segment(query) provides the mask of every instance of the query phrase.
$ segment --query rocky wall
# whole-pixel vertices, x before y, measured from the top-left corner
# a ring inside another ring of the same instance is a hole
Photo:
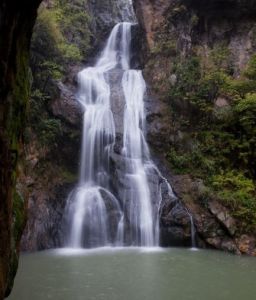
[[[36,0],[32,1],[1,1],[0,8],[0,76],[1,80],[0,87],[0,155],[1,159],[0,178],[1,182],[0,197],[0,300],[10,293],[18,265],[19,245],[22,230],[24,225],[25,213],[25,200],[16,188],[16,180],[19,173],[17,166],[17,161],[21,162],[23,142],[23,131],[26,118],[30,82],[28,72],[28,58],[29,46],[32,30],[36,16],[36,12],[40,1]]]
[[[197,145],[193,137],[204,129],[198,122],[200,116],[196,111],[192,112],[188,102],[190,94],[183,96],[187,99],[172,98],[170,91],[177,86],[177,65],[187,66],[185,62],[196,56],[202,72],[206,72],[206,76],[211,76],[212,55],[216,59],[221,61],[219,69],[224,69],[232,78],[239,79],[242,75],[248,63],[255,52],[255,13],[256,5],[255,1],[220,1],[172,0],[168,1],[156,0],[135,0],[134,5],[138,20],[143,32],[142,37],[145,41],[141,50],[143,54],[144,75],[149,85],[148,93],[149,97],[146,104],[147,112],[148,140],[154,152],[155,159],[159,166],[171,183],[176,194],[182,201],[193,216],[197,232],[197,243],[203,247],[211,247],[235,253],[243,253],[255,255],[255,234],[243,232],[238,232],[237,228],[241,222],[233,218],[229,209],[221,204],[217,196],[212,194],[205,200],[207,188],[205,184],[206,177],[198,178],[196,169],[187,171],[179,175],[173,170],[173,166],[167,162],[170,151],[177,146],[189,157]],[[221,107],[227,105],[227,99],[220,97],[214,100],[216,104],[221,102]],[[163,220],[168,219],[168,212],[163,212]],[[189,68],[183,76],[191,76]]]

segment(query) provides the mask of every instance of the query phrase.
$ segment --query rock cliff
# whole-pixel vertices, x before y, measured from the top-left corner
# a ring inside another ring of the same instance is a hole
[[[150,143],[156,153],[156,157],[160,157],[159,164],[162,169],[165,165],[175,192],[194,217],[198,241],[201,246],[208,246],[233,252],[255,255],[255,225],[254,221],[255,189],[255,174],[252,169],[255,143],[252,139],[253,129],[245,128],[242,119],[254,109],[255,95],[254,61],[256,20],[255,15],[256,1],[221,0],[217,1],[183,0],[135,0],[134,5],[138,20],[143,32],[144,41],[142,49],[145,76],[150,86],[150,99],[148,103],[148,135]],[[249,99],[252,106],[241,109]],[[249,119],[254,125],[255,118],[251,117]],[[248,142],[246,151],[242,144]],[[250,191],[245,187],[248,183]]]
[[[26,118],[27,106],[29,94],[29,87],[28,58],[29,44],[38,6],[41,1],[36,0],[32,1],[1,1],[0,8],[0,75],[1,79],[0,88],[0,154],[1,160],[0,177],[1,182],[0,197],[1,201],[0,206],[0,300],[9,294],[18,265],[19,242],[24,224],[25,216],[24,208],[25,206],[24,197],[27,195],[22,195],[22,189],[16,186],[16,180],[22,171],[23,134],[23,130]],[[19,169],[17,162],[19,162]]]

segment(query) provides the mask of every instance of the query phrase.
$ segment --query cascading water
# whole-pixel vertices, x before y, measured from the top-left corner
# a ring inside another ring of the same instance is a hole
[[[144,246],[151,246],[155,245],[154,238],[152,209],[149,186],[147,180],[147,176],[144,164],[144,160],[149,160],[149,154],[148,147],[145,140],[143,132],[145,116],[144,115],[144,104],[143,100],[146,87],[141,71],[133,70],[129,70],[124,72],[122,80],[122,85],[124,92],[126,104],[124,115],[123,153],[124,156],[128,158],[127,175],[130,185],[130,196],[133,204],[130,208],[130,222],[137,225],[135,232],[135,241]],[[138,210],[133,209],[138,205]]]
[[[105,47],[94,67],[89,67],[81,71],[78,75],[79,88],[77,98],[84,108],[83,129],[81,156],[80,181],[78,185],[69,196],[67,210],[69,233],[68,247],[77,247],[122,246],[134,245],[139,246],[157,246],[159,242],[159,206],[161,202],[162,184],[166,181],[151,161],[148,146],[144,135],[145,129],[144,98],[146,87],[141,70],[130,70],[130,52],[132,23],[122,22],[114,27],[109,37]],[[123,120],[122,145],[120,153],[115,153],[115,146],[117,139],[115,119],[112,109],[112,84],[110,78],[117,69],[122,81],[113,83],[122,91],[123,111]],[[114,154],[124,166],[122,170],[115,170],[114,175],[111,166],[115,163]],[[149,177],[152,172],[158,177],[154,184],[149,184]],[[113,183],[113,177],[118,177],[117,181]]]
[[[101,191],[108,187],[109,175],[109,157],[111,149],[115,140],[115,129],[112,111],[110,108],[110,87],[105,76],[109,70],[115,68],[118,63],[117,50],[117,39],[119,30],[123,25],[118,23],[112,31],[105,48],[95,67],[90,67],[85,69],[78,74],[79,89],[77,98],[84,108],[83,133],[81,157],[80,180],[79,186],[72,192],[69,198],[69,212],[72,218],[69,244],[73,247],[80,247],[84,246],[89,247],[103,246],[111,242],[108,232],[108,218],[106,205]],[[119,209],[118,200],[113,203]],[[111,194],[112,199],[116,197]],[[107,194],[111,193],[107,190]]]

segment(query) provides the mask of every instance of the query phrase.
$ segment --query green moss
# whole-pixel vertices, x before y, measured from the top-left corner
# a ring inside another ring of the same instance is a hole
[[[59,97],[59,92],[56,82],[60,80],[65,81],[65,76],[69,76],[71,66],[80,64],[86,57],[90,50],[91,38],[91,33],[89,28],[91,20],[86,11],[86,0],[80,0],[72,1],[68,0],[54,0],[48,8],[43,3],[38,12],[38,18],[34,30],[31,46],[31,58],[30,63],[33,76],[32,92],[31,97],[29,102],[30,106],[29,127],[26,131],[26,140],[29,144],[31,134],[42,147],[44,155],[54,149],[56,145],[62,136],[63,128],[66,125],[61,120],[54,118],[49,110],[49,104],[50,100]]]
[[[189,152],[185,151],[180,147],[173,148],[167,153],[167,158],[171,164],[174,171],[179,174],[184,174],[189,173],[196,177],[204,177],[204,175],[209,176],[214,173],[216,168],[216,164],[213,157],[209,155],[205,155],[203,151],[202,145],[198,144],[192,146]]]
[[[30,91],[30,83],[28,69],[28,54],[24,51],[18,51],[17,56],[17,67],[16,82],[13,90],[12,97],[12,104],[9,111],[9,115],[7,119],[8,121],[7,128],[7,132],[9,139],[11,142],[11,148],[14,152],[18,152],[18,141],[17,137],[22,136],[22,132],[26,122],[27,111],[27,107]],[[22,45],[20,45],[20,46],[22,50]]]
[[[40,133],[39,140],[43,146],[44,145],[50,147],[54,146],[54,143],[56,143],[58,136],[59,138],[62,134],[61,125],[61,121],[57,119],[51,118],[47,118],[49,119],[42,119],[40,123],[38,133]]]
[[[256,80],[256,55],[253,55],[251,58],[245,71],[244,74],[248,79],[252,80]]]
[[[21,235],[24,228],[26,218],[25,211],[25,203],[23,198],[19,192],[15,189],[13,191],[13,207],[12,211],[13,213],[12,218],[13,216],[12,231],[12,236],[11,244],[12,250],[10,259],[9,263],[8,284],[7,290],[6,291],[6,295],[9,295],[10,291],[11,291],[13,286],[14,280],[18,267],[18,251],[17,246],[21,238]]]
[[[163,39],[160,38],[157,44],[151,50],[151,54],[155,55],[158,54],[164,55],[169,57],[171,56],[175,56],[177,52],[177,46],[175,41],[173,40],[167,40],[163,38]]]
[[[15,190],[14,189],[13,196],[13,236],[15,241],[17,241],[20,239],[21,235],[24,225],[26,217],[25,216],[25,202],[23,198],[19,192]]]
[[[77,181],[77,174],[75,174],[66,169],[62,169],[60,172],[61,179],[62,177],[64,181],[68,183],[73,183]]]
[[[84,1],[54,0],[52,8],[47,8],[43,4],[39,10],[38,17],[34,30],[31,47],[31,66],[34,78],[33,89],[39,89],[42,93],[50,95],[50,84],[53,79],[62,79],[68,71],[71,65],[77,64],[85,59],[90,49],[90,45],[91,33],[89,27],[90,23],[90,19],[85,10]]]

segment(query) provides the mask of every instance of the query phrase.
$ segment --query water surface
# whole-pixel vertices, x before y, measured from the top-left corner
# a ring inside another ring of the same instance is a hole
[[[215,251],[194,251],[183,249],[171,249],[165,250],[157,249],[109,249],[105,248],[97,250],[61,250],[47,251],[31,254],[25,254],[21,255],[19,271],[16,278],[13,292],[9,300],[44,300],[48,299],[61,300],[166,300],[242,300],[255,299],[256,291],[256,258],[234,256]]]

